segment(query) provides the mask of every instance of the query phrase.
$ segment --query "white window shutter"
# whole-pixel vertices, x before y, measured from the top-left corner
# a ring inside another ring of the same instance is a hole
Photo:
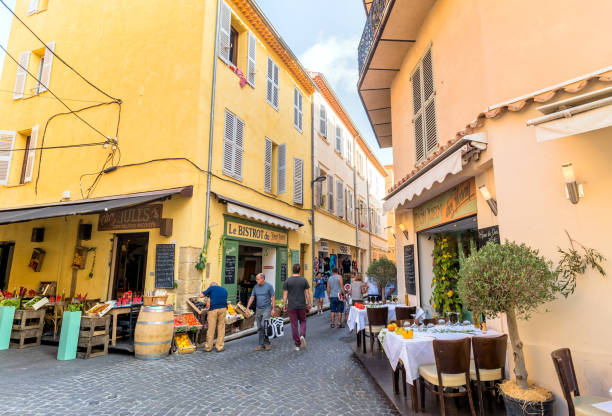
[[[296,86],[294,89],[294,125],[298,130],[302,131],[302,96]]]
[[[335,128],[336,142],[336,151],[338,151],[341,155],[342,153],[342,130],[340,126],[338,125],[337,124]]]
[[[278,168],[277,189],[277,193],[280,194],[286,192],[286,144],[282,143],[284,144],[279,145],[277,154],[278,156]]]
[[[336,185],[337,187],[336,193],[337,201],[336,212],[337,216],[342,217],[340,218],[344,217],[344,192],[343,185],[342,181],[337,181]]]
[[[52,42],[47,45],[44,56],[44,61],[41,73],[39,93],[47,90],[49,86],[52,67],[53,57],[53,53],[55,45],[55,42]]]
[[[273,144],[271,140],[265,137],[265,143],[264,166],[264,190],[267,192],[272,192],[272,164]]]
[[[334,212],[334,178],[332,175],[328,175],[327,179],[328,185],[328,208],[329,212]]]
[[[39,1],[40,0],[30,0],[29,5],[28,11],[28,15],[30,15],[35,13],[38,11]]]
[[[248,54],[247,59],[247,81],[251,86],[255,87],[256,63],[256,38],[252,32],[248,32],[248,43],[247,50]]]
[[[303,97],[301,93],[298,93],[299,101],[299,125],[301,131],[303,128]]]
[[[294,158],[294,185],[293,202],[297,204],[303,204],[303,160],[298,158]]]
[[[221,8],[220,13],[219,40],[218,51],[219,57],[226,62],[230,62],[230,49],[231,27],[231,9],[226,3],[222,1],[220,5]]]
[[[326,109],[324,104],[320,102],[319,113],[319,130],[320,134],[324,137],[327,137],[327,124]]]
[[[16,132],[8,131],[0,131],[0,184],[7,185],[9,177],[11,160],[12,158],[12,151]]]
[[[31,130],[29,145],[26,155],[26,163],[24,179],[24,183],[30,182],[32,181],[33,171],[35,160],[36,151],[37,143],[37,139],[39,127],[40,126],[36,125]]]
[[[278,108],[279,102],[279,69],[278,65],[274,64],[273,66],[274,72],[273,83],[274,81],[273,96],[273,104],[275,108]]]
[[[234,176],[234,165],[233,161],[234,155],[234,143],[235,116],[227,110],[225,112],[224,141],[223,152],[223,173],[230,176]]]
[[[273,104],[273,63],[270,57],[268,57],[267,64],[267,78],[266,95],[266,99],[272,106]]]
[[[19,64],[17,68],[16,77],[13,95],[13,99],[18,99],[23,98],[23,96],[27,75],[27,69],[29,64],[30,52],[29,51],[21,53],[18,60]]]
[[[415,148],[415,156],[417,162],[421,161],[425,156],[423,126],[423,121],[422,114],[419,114],[414,120],[414,126]]]
[[[234,151],[234,175],[237,179],[242,180],[242,168],[243,156],[244,134],[244,122],[235,116],[236,124],[235,130]]]

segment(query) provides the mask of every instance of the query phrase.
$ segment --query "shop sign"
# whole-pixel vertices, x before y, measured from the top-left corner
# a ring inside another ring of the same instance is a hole
[[[328,253],[329,252],[329,248],[328,243],[329,242],[321,240],[319,244],[319,251],[324,253]]]
[[[348,246],[344,245],[340,245],[339,244],[338,249],[339,254],[350,254],[350,248]]]
[[[99,214],[98,227],[98,231],[137,229],[159,228],[161,223],[162,215],[162,204],[153,204],[151,205],[137,206],[113,210]]]
[[[480,248],[484,246],[489,241],[495,244],[499,244],[501,243],[499,231],[499,226],[495,226],[487,227],[486,228],[478,229],[478,247]]]
[[[476,190],[474,177],[468,180],[414,209],[413,213],[414,217],[415,231],[419,231],[471,215],[476,214],[477,210]]]
[[[251,225],[248,225],[232,221],[228,221],[227,224],[226,234],[230,237],[259,241],[271,244],[283,245],[287,245],[288,240],[287,233],[275,231]]]

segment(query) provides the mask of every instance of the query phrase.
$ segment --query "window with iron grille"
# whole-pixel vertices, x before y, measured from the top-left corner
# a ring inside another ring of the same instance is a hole
[[[415,161],[417,165],[438,149],[437,125],[435,103],[435,93],[433,75],[432,52],[430,48],[417,65],[411,77],[412,85],[413,107],[413,120],[415,143]]]

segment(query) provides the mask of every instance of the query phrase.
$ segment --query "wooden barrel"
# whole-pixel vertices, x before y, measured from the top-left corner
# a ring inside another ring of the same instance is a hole
[[[134,341],[135,357],[139,359],[157,359],[162,358],[168,355],[170,350],[173,333],[174,318],[173,313],[173,309],[171,305],[161,305],[157,306],[151,305],[146,305],[141,308],[135,328]]]

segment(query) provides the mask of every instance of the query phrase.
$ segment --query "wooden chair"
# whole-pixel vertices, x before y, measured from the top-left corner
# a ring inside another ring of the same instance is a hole
[[[401,358],[400,358],[397,365],[396,370],[392,370],[392,374],[393,388],[394,394],[399,394],[399,380],[401,375],[404,397],[407,397],[407,379],[406,370],[403,362]],[[418,402],[416,388],[414,384],[410,385],[412,403],[414,412],[417,413],[418,411]]]
[[[483,393],[483,387],[492,391],[496,391],[495,381],[502,380],[505,378],[505,368],[507,345],[507,334],[496,337],[472,337],[472,347],[474,358],[470,366],[470,378],[476,383],[479,402],[479,412],[481,416],[484,416]],[[486,382],[492,384],[487,386]]]
[[[566,347],[552,352],[551,355],[560,383],[564,396],[567,402],[569,416],[582,415],[594,416],[599,415],[608,415],[610,414],[593,406],[593,404],[600,402],[608,401],[608,398],[593,396],[581,396],[578,385],[575,372],[570,350]],[[572,391],[574,394],[572,398]]]
[[[470,383],[470,352],[471,346],[470,337],[457,340],[433,340],[433,348],[435,360],[435,364],[424,365],[419,367],[420,397],[423,410],[425,402],[424,397],[426,388],[438,396],[440,403],[441,415],[446,416],[444,398],[447,397],[455,397],[467,395],[472,416],[476,416],[472,397],[472,393]],[[462,386],[465,386],[466,391],[452,392],[445,393],[443,389],[448,388],[457,389]]]
[[[379,341],[377,336],[384,327],[386,326],[388,317],[388,308],[384,307],[382,308],[367,308],[367,312],[368,324],[365,329],[366,334],[370,337],[370,345],[371,353],[373,353],[374,341],[374,337],[382,351],[382,346]]]
[[[405,320],[406,321],[411,320],[416,313],[416,307],[396,307],[395,312],[396,317],[396,321],[398,321],[398,325],[403,324]]]
[[[441,318],[427,318],[423,319],[423,323],[426,325],[430,324],[436,325],[438,324],[440,320],[442,320],[446,323],[447,323],[449,319],[448,317],[443,318],[439,317]]]

